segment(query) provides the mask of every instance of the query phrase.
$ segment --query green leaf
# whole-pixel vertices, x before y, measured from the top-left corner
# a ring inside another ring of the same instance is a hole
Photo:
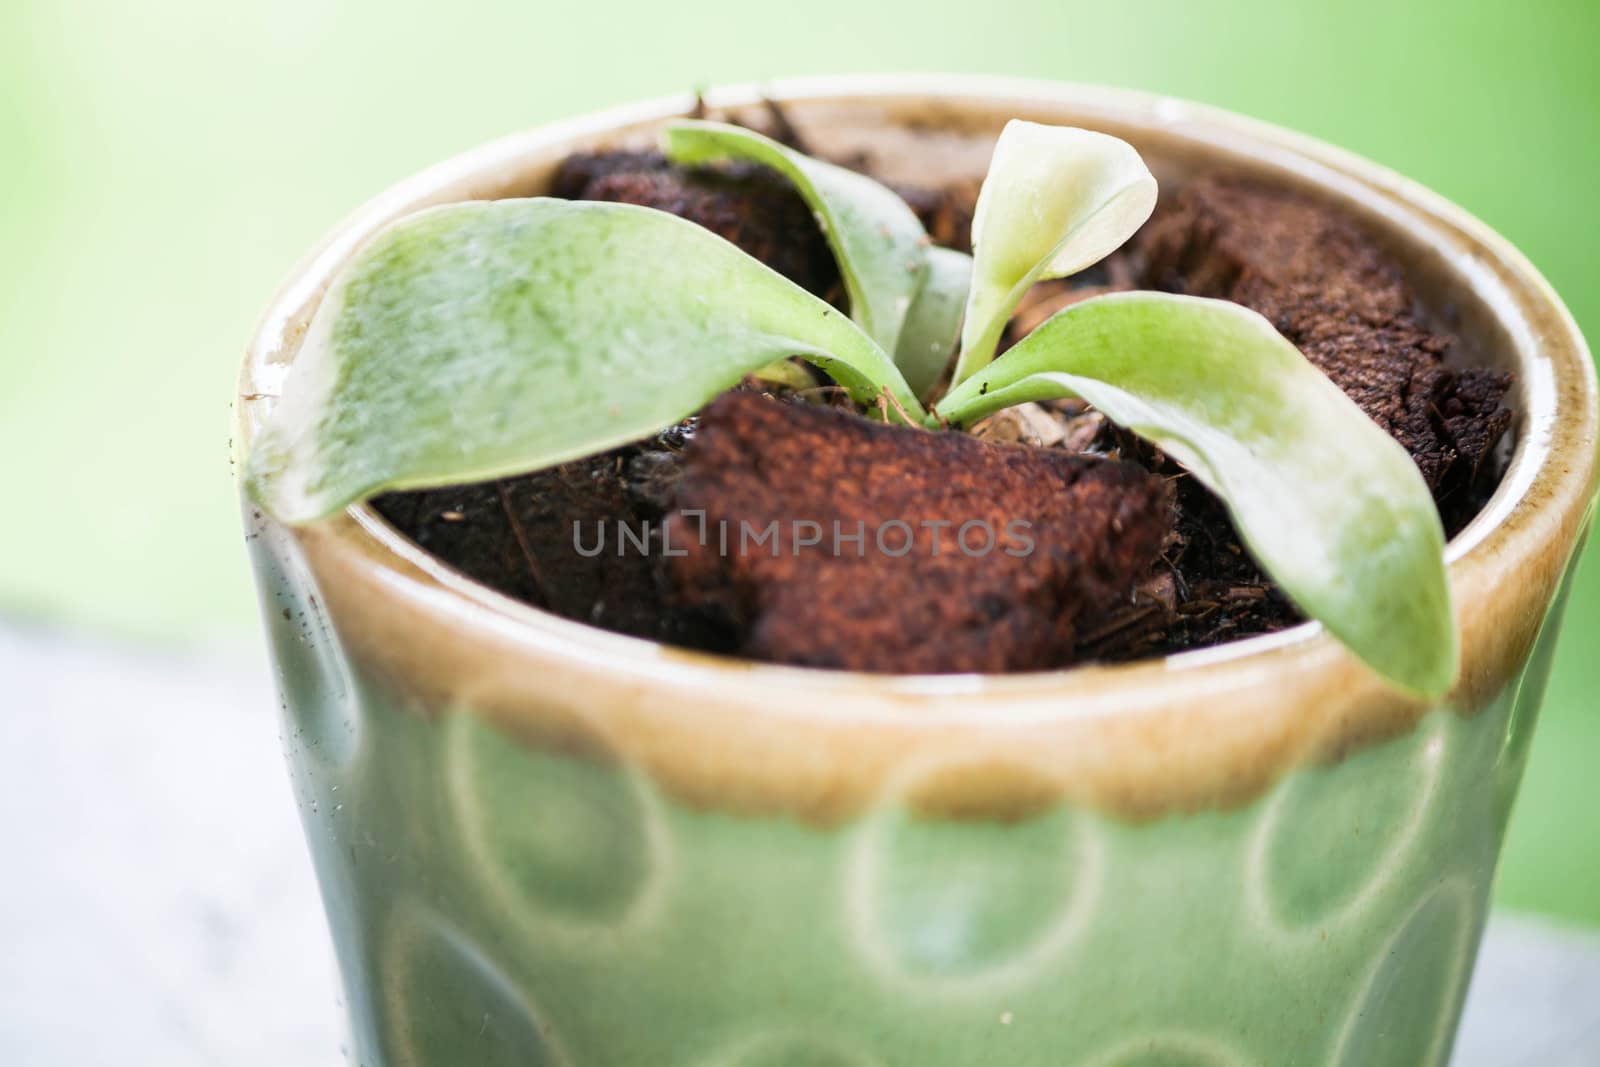
[[[923,411],[886,354],[845,316],[707,230],[666,213],[631,205],[526,199],[448,205],[412,215],[375,236],[337,278],[309,327],[283,391],[252,451],[247,476],[251,490],[277,517],[294,523],[314,520],[381,490],[451,484],[523,472],[586,456],[655,432],[689,414],[751,372],[792,354],[819,364],[861,403],[873,404],[885,388],[914,419]]]
[[[1009,316],[1028,289],[1038,281],[1069,276],[1098,262],[1121,245],[1148,219],[1156,203],[1157,185],[1137,151],[1123,140],[1093,131],[1012,120],[1002,131],[978,198],[973,222],[974,274],[954,381],[959,384],[991,360]]]
[[[895,360],[913,391],[920,397],[925,396],[947,368],[956,346],[972,275],[972,258],[964,253],[936,246],[928,249],[928,273],[912,304],[899,340]]]
[[[1260,316],[1232,303],[1154,293],[1124,293],[1086,300],[1057,314],[984,370],[951,391],[937,406],[936,414],[961,425],[1018,402],[1074,395],[1092,404],[1117,423],[1164,448],[1224,501],[1253,556],[1296,603],[1380,674],[1406,690],[1434,698],[1448,689],[1457,673],[1457,639],[1443,557],[1443,532],[1430,492],[1407,453]]]
[[[807,156],[743,127],[685,119],[668,125],[662,135],[663,150],[677,163],[695,165],[736,160],[756,163],[776,170],[792,184],[813,211],[838,262],[850,304],[851,316],[888,353],[897,352],[902,326],[925,275],[928,238],[917,216],[896,193],[865,175]]]

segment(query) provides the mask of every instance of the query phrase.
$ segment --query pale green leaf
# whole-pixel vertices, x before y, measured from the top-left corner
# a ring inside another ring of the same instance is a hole
[[[991,360],[1008,318],[1028,289],[1038,281],[1070,276],[1098,262],[1121,245],[1148,219],[1156,203],[1157,185],[1137,151],[1123,140],[1093,131],[1013,120],[1002,131],[978,198],[973,223],[974,273],[954,382],[963,381]]]
[[[710,232],[672,215],[631,205],[526,199],[448,205],[410,216],[376,236],[340,274],[315,315],[280,397],[251,453],[248,477],[252,492],[277,516],[292,523],[313,520],[384,489],[454,484],[532,470],[605,450],[669,426],[760,367],[794,354],[820,365],[861,403],[873,404],[885,388],[913,418],[923,411],[887,355],[848,318]]]
[[[913,391],[922,397],[935,384],[948,366],[955,351],[972,274],[972,258],[966,254],[940,247],[928,248],[928,272],[907,316],[894,358]]]
[[[1457,641],[1443,557],[1443,532],[1430,492],[1408,454],[1259,315],[1227,302],[1152,293],[1125,293],[1089,299],[1057,314],[981,372],[956,387],[937,405],[937,414],[960,425],[1021,401],[1070,396],[1085,399],[1119,424],[1163,447],[1224,501],[1253,556],[1296,603],[1380,674],[1411,692],[1436,697],[1451,686],[1457,671]]]
[[[853,319],[887,352],[896,353],[903,324],[926,272],[927,235],[915,214],[897,194],[867,176],[798,152],[744,127],[695,120],[683,120],[669,125],[662,133],[663,150],[674,162],[693,165],[739,160],[771,167],[789,181],[813,211],[840,267]]]

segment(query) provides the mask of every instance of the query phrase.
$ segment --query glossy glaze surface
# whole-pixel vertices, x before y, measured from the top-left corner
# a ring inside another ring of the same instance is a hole
[[[919,791],[1003,773],[1018,783],[1041,776],[1040,766],[949,762],[914,766],[861,813],[824,825],[689,805],[650,778],[596,708],[580,754],[523,743],[464,706],[426,709],[348,660],[309,586],[295,583],[294,543],[266,529],[256,543],[274,648],[288,698],[287,746],[354,1016],[357,1062],[368,1064],[793,1065],[1325,1064],[1410,1067],[1444,1063],[1481,930],[1495,857],[1523,764],[1554,627],[1542,638],[1529,672],[1473,716],[1438,708],[1404,736],[1295,772],[1246,806],[1133,822],[1063,802],[1015,819],[929,817],[917,812]]]

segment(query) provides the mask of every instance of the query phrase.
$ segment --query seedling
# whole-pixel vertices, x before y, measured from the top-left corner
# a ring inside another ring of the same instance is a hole
[[[341,272],[321,304],[248,463],[250,492],[282,521],[307,524],[381,491],[455,484],[527,472],[603,451],[671,426],[747,376],[796,356],[825,370],[869,414],[934,430],[963,426],[1021,401],[1077,396],[1174,457],[1226,504],[1249,551],[1297,605],[1397,687],[1428,697],[1444,693],[1457,675],[1457,647],[1438,515],[1426,484],[1407,453],[1260,316],[1233,303],[1145,291],[1090,297],[1056,314],[996,359],[996,348],[1010,314],[1035,281],[1074,275],[1112,253],[1146,221],[1156,204],[1157,183],[1131,145],[1098,132],[1012,121],[1002,133],[977,204],[973,257],[932,246],[910,207],[878,182],[734,126],[684,120],[664,131],[663,149],[681,164],[751,161],[780,171],[813,209],[838,262],[851,309],[848,317],[708,231],[661,211],[629,205],[536,198],[450,204],[410,215],[376,235]],[[954,355],[948,389],[933,396]]]

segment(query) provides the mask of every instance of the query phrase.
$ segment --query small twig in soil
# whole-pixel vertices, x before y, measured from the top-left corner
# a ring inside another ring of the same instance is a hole
[[[549,589],[529,543],[523,526],[515,514],[508,489],[504,481],[497,481],[496,486],[504,514],[519,548],[540,601],[540,606],[550,609],[553,602]]]
[[[1159,558],[1168,568],[1174,581],[1179,602],[1188,602],[1191,598],[1191,592],[1187,583],[1182,574],[1177,562],[1170,558],[1164,551]],[[1178,559],[1182,558],[1181,550]]]
[[[887,386],[881,387],[880,402],[886,401],[888,405],[892,405],[909,427],[921,428],[920,422],[913,419],[898,400],[890,391]],[[883,407],[883,414],[887,422],[887,408]]]
[[[780,104],[771,98],[763,97],[762,102],[772,122],[774,139],[795,150],[810,155],[816,154],[811,151],[805,138],[793,124]]]
[[[1197,600],[1179,604],[1176,610],[1178,615],[1188,618],[1203,620],[1220,610],[1221,605],[1214,600]]]
[[[1159,605],[1149,604],[1137,606],[1108,620],[1100,626],[1079,637],[1077,642],[1081,645],[1093,645],[1148,619],[1159,610]]]

